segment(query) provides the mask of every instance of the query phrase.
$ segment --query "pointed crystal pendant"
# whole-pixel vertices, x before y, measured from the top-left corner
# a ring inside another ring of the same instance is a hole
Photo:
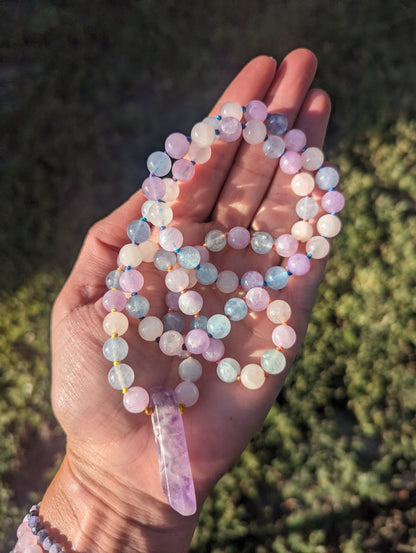
[[[157,387],[149,390],[150,404],[154,410],[151,417],[158,455],[159,469],[163,491],[171,507],[185,517],[196,513],[196,498],[182,418],[177,400],[174,391],[165,387]]]

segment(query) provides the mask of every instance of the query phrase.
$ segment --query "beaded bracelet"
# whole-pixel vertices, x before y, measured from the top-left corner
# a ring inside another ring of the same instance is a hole
[[[53,539],[42,524],[39,515],[40,503],[32,506],[17,529],[17,542],[11,553],[42,553],[45,551],[49,551],[49,553],[62,553],[65,549]]]
[[[114,364],[108,374],[109,385],[123,393],[123,404],[130,413],[151,413],[158,454],[163,491],[174,509],[186,516],[196,511],[195,495],[183,426],[179,413],[197,402],[200,393],[195,383],[202,375],[202,363],[194,356],[201,355],[206,361],[217,363],[217,375],[224,383],[241,382],[245,388],[253,390],[260,388],[269,374],[279,374],[285,369],[286,361],[283,351],[292,347],[296,341],[296,331],[287,324],[292,310],[287,302],[270,294],[277,294],[286,286],[291,275],[302,276],[309,272],[311,258],[320,259],[329,254],[330,246],[328,239],[340,233],[341,224],[337,214],[344,207],[344,197],[335,189],[339,180],[337,169],[323,166],[324,156],[319,147],[306,147],[307,138],[301,129],[288,129],[288,119],[281,113],[269,114],[263,101],[253,100],[244,107],[235,102],[225,102],[217,117],[209,117],[193,126],[189,137],[175,132],[165,140],[165,150],[152,153],[147,160],[149,174],[140,187],[147,200],[142,204],[141,217],[128,224],[127,233],[130,242],[120,249],[116,268],[107,275],[106,282],[108,289],[103,298],[103,306],[109,312],[103,322],[103,329],[110,337],[103,346],[104,357]],[[179,229],[170,226],[174,213],[168,204],[179,196],[179,182],[187,182],[195,178],[195,165],[205,163],[211,158],[211,149],[216,141],[233,142],[242,138],[249,144],[261,144],[265,157],[278,160],[281,172],[292,176],[291,185],[294,194],[301,197],[295,207],[299,219],[288,232],[274,238],[268,232],[256,232],[252,236],[247,228],[235,227],[226,232],[221,229],[209,231],[203,245],[183,246],[184,236]],[[182,358],[177,367],[181,381],[174,391],[160,386],[149,390],[133,385],[135,374],[131,366],[123,362],[128,354],[128,344],[122,337],[130,325],[129,317],[140,320],[138,330],[142,340],[155,342],[164,355]],[[271,336],[274,347],[266,350],[258,363],[250,363],[242,367],[237,359],[227,357],[222,339],[229,335],[232,321],[237,324],[247,316],[249,310],[256,312],[266,311],[268,319],[276,325]],[[218,271],[210,256],[222,251],[227,246],[238,251],[250,246],[259,256],[274,252],[287,263],[273,263],[264,275],[255,270],[249,270],[240,276],[230,270]],[[165,272],[167,314],[162,319],[150,314],[151,307],[147,298],[139,293],[144,285],[144,278],[138,267],[142,262],[153,263],[158,270]],[[202,291],[191,290],[195,285],[212,286],[225,295],[235,294],[224,302],[223,312],[207,316],[203,313],[204,301]],[[317,235],[313,236],[314,228],[310,221],[318,215],[319,205],[311,195],[316,185],[325,192],[320,203],[325,213],[316,222]],[[151,239],[152,227],[159,230],[158,244]],[[184,336],[185,316],[190,318],[189,329]],[[303,242],[305,246],[305,253],[298,251]]]

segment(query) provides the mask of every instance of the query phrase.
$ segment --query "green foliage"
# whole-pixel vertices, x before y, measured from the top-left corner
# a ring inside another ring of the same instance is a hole
[[[344,230],[338,237],[302,351],[273,410],[235,468],[223,477],[206,503],[192,547],[194,553],[336,553],[408,552],[416,547],[415,333],[416,225],[416,132],[415,5],[413,1],[240,1],[130,0],[123,2],[53,2],[42,0],[35,3],[7,1],[0,4],[0,40],[2,99],[0,103],[2,211],[0,219],[1,284],[0,323],[0,516],[4,523],[0,529],[1,551],[11,545],[11,530],[32,498],[40,497],[62,443],[50,409],[48,328],[51,304],[90,224],[130,195],[144,171],[142,162],[170,130],[188,131],[191,124],[207,110],[229,79],[250,57],[263,52],[279,59],[292,48],[304,45],[316,51],[320,63],[316,85],[327,89],[335,106],[328,139],[332,158],[339,164],[347,204],[342,216]],[[32,480],[21,483],[26,467]]]

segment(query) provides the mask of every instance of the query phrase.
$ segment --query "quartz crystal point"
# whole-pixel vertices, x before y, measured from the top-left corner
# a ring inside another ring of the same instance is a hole
[[[187,516],[196,513],[196,498],[182,418],[177,400],[173,390],[165,387],[155,387],[149,391],[150,403],[154,410],[151,417],[158,455],[159,469],[163,491],[171,507],[180,514]]]

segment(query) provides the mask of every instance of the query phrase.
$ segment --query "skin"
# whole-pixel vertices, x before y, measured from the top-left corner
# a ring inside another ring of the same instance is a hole
[[[286,351],[287,367],[282,374],[268,378],[261,389],[251,392],[238,383],[228,385],[220,381],[211,366],[206,367],[198,385],[201,394],[198,403],[185,412],[184,422],[198,502],[198,513],[184,518],[169,507],[161,489],[154,439],[149,417],[144,414],[130,414],[123,408],[121,395],[108,386],[107,375],[110,363],[102,359],[101,348],[107,337],[102,328],[102,321],[106,313],[100,300],[106,291],[105,275],[116,267],[117,252],[127,242],[126,229],[128,222],[139,217],[144,198],[140,190],[114,212],[91,228],[72,272],[54,306],[52,321],[53,370],[52,397],[54,411],[67,436],[67,452],[61,468],[45,494],[41,510],[46,525],[58,541],[74,552],[135,552],[174,553],[188,550],[203,502],[217,481],[239,456],[264,419],[281,388],[288,370],[301,344],[324,270],[325,260],[313,261],[311,270],[306,277],[292,277],[280,297],[288,301],[292,308],[290,323],[298,337],[294,347]],[[238,142],[233,144],[215,143],[210,163],[197,167],[197,176],[190,182],[181,184],[181,193],[172,206],[175,218],[171,225],[183,231],[186,245],[202,244],[206,233],[213,228],[228,229],[236,225],[268,232],[275,236],[287,231],[298,219],[294,210],[297,199],[290,187],[290,178],[279,170],[277,162],[264,156],[260,147]],[[234,100],[245,106],[251,99],[263,99],[270,112],[280,111],[289,118],[289,126],[304,129],[310,146],[322,146],[330,111],[330,102],[325,92],[310,88],[317,66],[316,57],[306,49],[290,52],[277,69],[274,59],[264,56],[256,57],[236,76],[212,110],[214,116],[225,101]],[[143,341],[137,334],[137,324],[131,324],[125,338],[129,345],[128,363],[136,372],[135,384],[148,389],[156,385],[177,386],[177,359],[164,356],[156,343]],[[226,355],[237,358],[242,365],[258,361],[263,351],[271,346],[270,334],[273,326],[263,312],[233,325],[230,337],[225,339]],[[264,272],[271,262],[247,250],[225,254],[214,254],[218,270],[232,269],[240,275],[251,268]],[[162,316],[166,313],[164,275],[146,263],[140,267],[145,279],[144,294],[151,303],[151,315]],[[212,313],[222,312],[224,298],[213,286],[204,291],[205,304]]]

